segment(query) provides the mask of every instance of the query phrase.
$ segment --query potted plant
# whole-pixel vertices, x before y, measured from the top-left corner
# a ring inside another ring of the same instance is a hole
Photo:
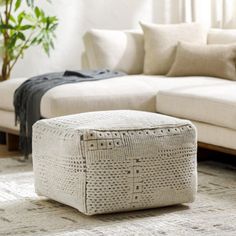
[[[53,41],[55,37],[55,31],[58,24],[58,19],[54,16],[50,16],[46,15],[44,11],[40,8],[34,4],[34,0],[0,0],[0,30],[1,44],[2,64],[2,68],[0,72],[0,81],[6,80],[10,78],[11,72],[19,58],[23,57],[25,51],[30,47],[34,45],[41,45],[46,53],[49,55],[50,49],[53,49],[54,47]]]

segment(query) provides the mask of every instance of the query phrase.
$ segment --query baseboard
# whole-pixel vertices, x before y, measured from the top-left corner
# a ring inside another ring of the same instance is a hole
[[[235,155],[236,157],[236,150],[234,149],[227,148],[215,145],[203,143],[202,142],[198,142],[198,146],[201,148],[202,148],[215,151],[224,153],[232,155]]]

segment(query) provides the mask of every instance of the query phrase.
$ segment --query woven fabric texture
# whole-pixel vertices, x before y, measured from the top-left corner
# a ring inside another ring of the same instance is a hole
[[[142,209],[192,202],[195,197],[197,186],[196,154],[197,150],[196,130],[191,122],[153,113],[134,111],[108,111],[104,112],[94,112],[39,121],[33,126],[33,162],[35,177],[35,187],[37,193],[73,207],[88,215]]]

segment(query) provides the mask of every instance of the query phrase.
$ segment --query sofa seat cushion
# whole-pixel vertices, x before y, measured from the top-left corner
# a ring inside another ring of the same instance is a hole
[[[104,110],[131,109],[149,111],[155,112],[155,104],[156,90],[142,79],[142,75],[138,75],[136,76],[127,76],[114,78],[107,80],[69,84],[56,87],[48,91],[43,97],[41,103],[41,115],[46,118],[56,117],[57,116],[66,115],[90,111]],[[15,91],[26,79],[20,78],[18,79],[12,79],[0,83],[0,93],[4,99],[0,99],[0,110],[14,112],[13,100]]]
[[[134,76],[127,76],[105,80],[64,85],[53,88],[44,95],[41,102],[41,116],[48,118],[92,111],[117,110],[121,109],[138,110],[153,112],[156,112],[156,96],[158,91],[168,89],[174,89],[178,88],[204,85],[208,86],[212,84],[220,84],[225,83],[225,80],[218,79],[210,77],[189,77],[169,78],[163,76],[132,75]]]
[[[0,92],[1,96],[0,103],[0,108],[1,110],[10,111],[14,111],[13,100],[15,90],[27,79],[25,78],[14,78],[16,79],[11,79],[0,83]]]
[[[162,90],[158,92],[156,106],[157,112],[179,117],[210,124],[227,128],[236,129],[236,92],[236,82],[226,81],[224,83],[207,86],[205,85],[199,86],[185,87],[177,89],[172,89]]]
[[[92,82],[87,82],[63,85],[54,88],[48,91],[43,97],[41,101],[41,116],[48,118],[79,113],[93,111],[114,110],[125,109],[155,112],[156,94],[156,90],[142,79],[142,74],[137,76],[126,76],[107,80],[103,80]]]
[[[187,88],[197,86],[207,86],[219,84],[224,84],[225,80],[218,79],[210,77],[187,77],[169,78],[162,76],[132,75],[134,76],[127,76],[105,80],[64,85],[56,87],[48,91],[43,97],[41,103],[41,115],[46,118],[50,118],[54,117],[91,111],[124,109],[131,109],[155,112],[156,110],[156,95],[158,91],[170,89]],[[0,83],[0,94],[4,94],[4,99],[0,99],[0,110],[9,111],[14,112],[13,99],[15,89],[23,83],[26,79],[12,79],[5,82]]]

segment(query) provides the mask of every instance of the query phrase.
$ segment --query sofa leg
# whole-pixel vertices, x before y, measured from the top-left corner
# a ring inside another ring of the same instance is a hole
[[[6,136],[6,140],[8,151],[15,151],[19,150],[19,136],[17,135],[7,133]]]
[[[6,143],[6,133],[2,132],[0,132],[0,144],[5,145]]]

